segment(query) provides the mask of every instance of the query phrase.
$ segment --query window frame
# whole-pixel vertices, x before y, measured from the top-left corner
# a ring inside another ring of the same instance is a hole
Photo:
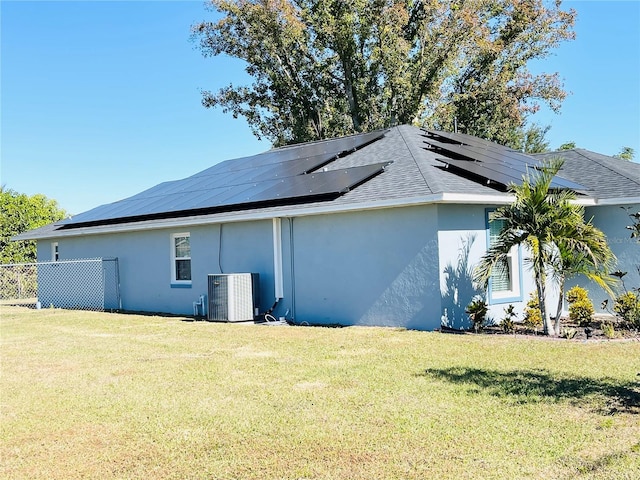
[[[54,262],[58,262],[59,260],[59,242],[52,242],[51,245],[51,261]]]
[[[488,304],[501,304],[517,302],[521,302],[523,299],[522,250],[520,245],[516,245],[510,251],[508,255],[509,280],[510,288],[505,290],[494,291],[493,282],[493,273],[489,280],[487,294]],[[486,240],[487,250],[491,245],[491,215],[496,209],[492,208],[485,211],[486,234]]]
[[[192,262],[190,238],[190,232],[181,232],[179,233],[172,233],[170,237],[171,267],[171,286],[177,288],[190,288],[192,284]],[[189,256],[178,256],[176,250],[176,238],[189,238]],[[179,260],[189,260],[189,279],[177,279],[178,270],[176,265]]]

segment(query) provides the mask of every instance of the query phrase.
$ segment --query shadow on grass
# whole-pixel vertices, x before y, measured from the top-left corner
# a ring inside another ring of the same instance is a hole
[[[579,405],[596,406],[603,409],[608,413],[622,412],[640,414],[640,382],[622,382],[611,379],[596,379],[585,377],[565,377],[542,370],[525,370],[503,371],[456,367],[446,369],[426,369],[420,376],[444,380],[452,383],[467,385],[477,392],[484,391],[494,396],[508,398],[520,403],[553,402],[568,401]]]

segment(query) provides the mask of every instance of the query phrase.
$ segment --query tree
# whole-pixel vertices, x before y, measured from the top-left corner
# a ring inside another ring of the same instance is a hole
[[[203,91],[203,104],[246,118],[254,133],[279,145],[373,130],[400,123],[417,123],[452,130],[455,117],[461,131],[504,143],[525,124],[526,116],[544,103],[557,110],[565,95],[557,74],[532,75],[526,67],[530,60],[543,58],[562,41],[573,38],[574,10],[562,11],[560,0],[550,5],[543,0],[445,0],[441,1],[379,0],[211,0],[209,6],[222,16],[216,21],[203,21],[192,26],[192,35],[205,57],[223,55],[243,60],[254,84],[248,86],[229,85],[216,92]]]
[[[560,151],[571,150],[577,148],[576,145],[576,143],[572,141],[564,143],[563,144],[559,146],[557,150]]]
[[[66,212],[60,208],[56,201],[52,200],[41,194],[30,196],[16,192],[0,185],[0,263],[15,263],[34,262],[36,258],[36,246],[34,241],[27,241],[11,242],[12,237],[31,229],[37,228],[62,219],[66,217]]]
[[[543,153],[548,151],[549,143],[545,137],[551,127],[550,124],[544,127],[534,124],[526,128],[516,130],[513,140],[509,141],[505,145],[528,154]]]
[[[630,147],[622,147],[621,151],[618,154],[614,155],[614,157],[626,160],[631,161],[634,159],[635,153],[634,149]]]
[[[625,228],[631,231],[631,238],[637,238],[640,243],[640,211],[633,213],[629,214],[629,215],[633,223]]]
[[[526,259],[532,269],[541,313],[544,323],[544,333],[551,335],[555,335],[555,328],[546,312],[546,287],[549,272],[562,271],[565,276],[569,273],[567,259],[575,260],[576,264],[587,265],[595,271],[605,272],[610,260],[613,256],[607,244],[605,235],[584,219],[584,207],[574,203],[575,193],[567,190],[555,191],[550,189],[550,182],[563,165],[562,159],[551,159],[543,163],[540,170],[536,170],[524,177],[521,185],[511,185],[511,189],[515,195],[515,201],[511,204],[498,208],[493,219],[504,221],[504,226],[495,242],[481,259],[476,271],[476,279],[483,285],[487,286],[493,267],[506,268],[508,252],[516,245],[524,245],[530,257]]]
[[[577,275],[583,275],[601,287],[611,296],[616,296],[611,287],[618,282],[609,273],[615,266],[615,257],[608,246],[604,233],[597,229],[590,222],[584,223],[577,222],[580,228],[572,232],[567,232],[567,238],[579,238],[591,247],[591,256],[579,251],[572,251],[572,246],[561,239],[557,242],[557,249],[551,263],[553,279],[557,284],[559,290],[554,329],[557,335],[560,331],[560,324],[566,280]],[[584,217],[584,207],[579,207],[582,211],[581,216]]]

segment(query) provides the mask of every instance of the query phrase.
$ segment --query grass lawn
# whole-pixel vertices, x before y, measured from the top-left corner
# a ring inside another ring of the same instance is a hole
[[[185,321],[174,318],[2,307],[1,314],[1,478],[6,479],[376,479],[547,478],[640,479],[640,341],[579,342],[497,336],[452,335],[379,328],[341,328],[275,327]]]

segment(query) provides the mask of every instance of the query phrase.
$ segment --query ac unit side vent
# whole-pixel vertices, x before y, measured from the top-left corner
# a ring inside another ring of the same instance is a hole
[[[251,273],[237,273],[233,274],[208,274],[208,312],[207,317],[209,321],[232,322],[252,321],[255,317],[256,311],[259,307],[259,275]]]

